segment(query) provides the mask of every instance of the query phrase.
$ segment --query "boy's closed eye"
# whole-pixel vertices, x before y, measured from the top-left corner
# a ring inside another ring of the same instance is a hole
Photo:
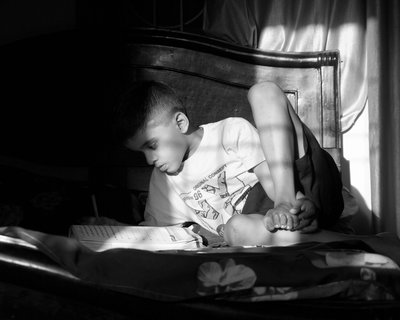
[[[155,150],[156,149],[158,145],[156,141],[150,141],[146,143],[145,148],[152,150]]]

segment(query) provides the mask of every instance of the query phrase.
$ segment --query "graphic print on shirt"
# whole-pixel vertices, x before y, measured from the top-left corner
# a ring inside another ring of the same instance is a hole
[[[226,181],[226,172],[224,171],[218,175],[217,180],[217,186],[206,184],[202,187],[200,188],[206,192],[214,194],[218,194],[220,198],[224,198],[228,196],[229,196],[228,189]]]
[[[222,212],[217,209],[225,211],[230,216],[241,213],[242,201],[244,202],[251,187],[251,186],[237,176],[231,178],[229,182],[227,182],[225,167],[226,168],[225,164],[213,173],[204,178],[192,188],[192,191],[188,193],[182,193],[180,196],[188,206],[194,209],[197,216],[208,219],[213,220],[215,224],[224,224]]]
[[[203,211],[195,212],[199,215],[204,218],[215,220],[217,220],[220,214],[206,201],[208,200],[201,200],[203,201],[199,201],[200,206],[202,207]]]
[[[250,185],[245,185],[245,186],[239,189],[235,192],[225,201],[224,205],[224,209],[231,215],[239,214],[243,211],[238,209],[238,205],[247,198],[247,196],[251,188]]]

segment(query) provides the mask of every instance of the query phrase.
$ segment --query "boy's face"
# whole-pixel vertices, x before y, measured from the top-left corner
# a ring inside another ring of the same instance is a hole
[[[177,174],[181,169],[182,163],[188,149],[187,142],[183,133],[174,116],[172,119],[163,122],[154,120],[150,120],[145,127],[145,129],[139,132],[127,141],[126,147],[131,150],[143,152],[149,165],[153,165],[161,171],[170,174]]]

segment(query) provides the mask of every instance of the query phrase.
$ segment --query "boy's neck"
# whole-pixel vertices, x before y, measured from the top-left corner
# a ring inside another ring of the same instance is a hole
[[[201,141],[203,137],[204,131],[202,127],[198,127],[194,128],[189,129],[187,137],[188,141],[188,147],[186,155],[184,160],[185,160],[191,157],[195,152],[200,144]]]

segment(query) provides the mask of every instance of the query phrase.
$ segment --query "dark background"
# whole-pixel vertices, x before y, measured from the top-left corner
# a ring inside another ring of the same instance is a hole
[[[125,63],[121,54],[124,36],[133,27],[167,28],[188,32],[201,33],[203,0],[111,1],[31,0],[6,0],[0,3],[0,226],[15,225],[50,233],[67,234],[70,224],[81,223],[82,217],[95,215],[92,196],[96,196],[99,215],[109,217],[125,223],[136,224],[142,219],[143,206],[146,196],[142,191],[128,189],[127,166],[147,166],[142,155],[128,151],[112,142],[110,128],[110,113],[128,79],[126,68],[120,67]]]
[[[16,157],[44,164],[70,166],[107,166],[125,162],[110,144],[109,126],[110,110],[115,103],[123,81],[119,67],[121,60],[119,53],[122,34],[133,27],[144,27],[169,28],[191,32],[201,32],[203,1],[182,1],[182,6],[180,0],[156,1],[35,1],[34,4],[27,0],[7,1],[0,3],[0,81],[1,85],[0,104],[0,136],[1,148],[0,155]],[[181,6],[184,10],[181,16]]]

